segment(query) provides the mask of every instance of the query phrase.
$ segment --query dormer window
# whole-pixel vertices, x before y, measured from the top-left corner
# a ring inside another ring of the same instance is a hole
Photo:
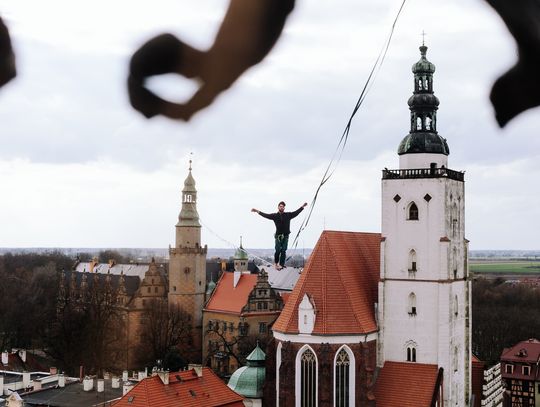
[[[522,374],[526,376],[529,376],[530,374],[530,366],[522,366]]]
[[[506,364],[505,367],[505,373],[508,374],[513,374],[514,366],[511,364]]]
[[[315,321],[316,315],[314,306],[311,300],[307,294],[305,294],[301,302],[298,307],[298,329],[300,334],[311,334],[314,328]]]

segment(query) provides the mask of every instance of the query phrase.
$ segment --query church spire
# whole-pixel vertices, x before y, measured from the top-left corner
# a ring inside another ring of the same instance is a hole
[[[412,66],[412,71],[414,75],[414,88],[413,95],[409,98],[408,103],[410,111],[410,132],[401,142],[398,149],[398,155],[419,153],[442,154],[449,155],[449,149],[445,139],[438,135],[437,130],[437,113],[439,102],[433,91],[433,75],[435,71],[435,65],[429,61],[426,57],[428,47],[424,45],[424,40],[419,48],[421,56],[419,61]]]
[[[179,216],[179,220],[176,226],[199,227],[201,226],[199,222],[199,217],[196,206],[197,196],[197,191],[195,187],[195,181],[192,175],[192,159],[189,162],[189,172],[184,182],[184,187],[182,191],[182,207]]]

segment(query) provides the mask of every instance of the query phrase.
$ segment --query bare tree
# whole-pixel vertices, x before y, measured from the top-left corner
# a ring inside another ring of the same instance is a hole
[[[179,306],[169,306],[165,300],[160,300],[156,299],[151,301],[146,311],[144,311],[142,318],[141,344],[139,348],[139,361],[143,364],[151,364],[158,360],[164,360],[169,352],[173,349],[177,349],[185,361],[185,348],[190,345],[192,326],[191,316]]]

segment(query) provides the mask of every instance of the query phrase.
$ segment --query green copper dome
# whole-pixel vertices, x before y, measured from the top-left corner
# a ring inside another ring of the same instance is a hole
[[[246,357],[247,365],[236,370],[230,378],[228,385],[231,389],[247,398],[262,398],[263,394],[263,387],[265,380],[265,362],[266,356],[257,343],[256,348]]]
[[[439,99],[434,95],[433,88],[433,75],[435,71],[435,65],[426,59],[427,47],[424,45],[420,46],[421,59],[411,67],[414,74],[414,86],[413,95],[408,99],[408,103],[410,111],[410,133],[403,138],[398,148],[398,155],[422,153],[449,155],[449,150],[448,145],[445,139],[438,134],[437,129],[437,112],[439,104]]]
[[[419,73],[428,73],[433,74],[435,71],[435,65],[426,59],[426,54],[428,47],[424,45],[420,46],[421,57],[419,61],[412,65],[412,72],[416,74]]]

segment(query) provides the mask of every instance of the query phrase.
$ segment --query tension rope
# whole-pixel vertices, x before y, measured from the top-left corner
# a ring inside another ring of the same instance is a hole
[[[321,188],[327,183],[334,173],[340,161],[349,137],[350,130],[353,119],[364,101],[372,86],[377,75],[380,70],[385,59],[391,42],[396,25],[407,0],[403,0],[394,19],[389,33],[382,47],[370,72],[362,90],[338,143],[330,161],[324,173],[312,199],[308,213],[304,218],[293,241],[292,247],[293,251],[297,248],[299,236],[308,225],[316,203]]]

